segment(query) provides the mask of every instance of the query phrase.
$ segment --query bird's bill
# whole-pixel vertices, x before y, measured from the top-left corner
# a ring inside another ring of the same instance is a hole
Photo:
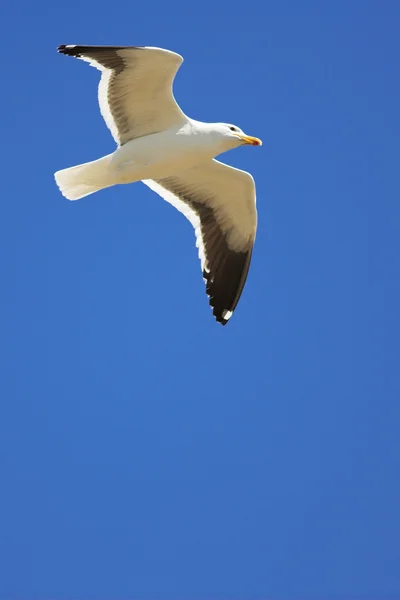
[[[251,136],[245,135],[239,135],[238,137],[246,144],[254,146],[260,146],[262,145],[262,141],[259,138]]]

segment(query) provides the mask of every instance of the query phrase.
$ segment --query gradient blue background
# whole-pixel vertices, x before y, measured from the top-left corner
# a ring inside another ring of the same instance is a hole
[[[400,598],[399,269],[400,246],[399,141],[400,4],[396,1],[181,2],[75,1],[6,3],[2,7],[1,280],[1,389],[0,600],[220,600]],[[186,59],[174,87],[178,100],[189,115],[202,120],[233,122],[265,141],[262,148],[243,148],[225,155],[224,160],[254,173],[258,192],[259,229],[248,283],[233,320],[224,328],[214,322],[206,299],[190,223],[141,184],[110,189],[73,204],[62,198],[53,181],[53,171],[110,153],[115,145],[100,117],[96,101],[97,71],[55,52],[59,43],[156,45],[179,51]]]

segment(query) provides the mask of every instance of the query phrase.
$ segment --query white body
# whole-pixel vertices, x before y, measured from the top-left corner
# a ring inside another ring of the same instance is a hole
[[[117,149],[111,156],[111,160],[109,165],[110,173],[117,177],[118,182],[129,183],[145,179],[158,179],[167,177],[192,167],[204,161],[209,160],[228,149],[223,142],[207,124],[198,124],[194,121],[189,120],[184,125],[176,129],[156,133],[129,141],[123,146]]]
[[[232,139],[222,137],[216,132],[212,124],[200,123],[193,120],[187,119],[186,123],[174,129],[148,135],[131,140],[119,147],[111,154],[97,160],[60,171],[55,173],[55,179],[63,194],[70,200],[76,200],[101,189],[119,184],[126,184],[149,179],[161,179],[190,168],[209,160],[232,147]],[[241,142],[237,138],[237,147]]]

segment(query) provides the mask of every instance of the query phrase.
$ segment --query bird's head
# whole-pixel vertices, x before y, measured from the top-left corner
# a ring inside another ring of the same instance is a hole
[[[238,127],[234,125],[230,124],[222,123],[217,124],[218,128],[218,132],[223,135],[227,143],[230,142],[230,147],[236,147],[242,145],[262,146],[262,142],[259,138],[247,135]]]

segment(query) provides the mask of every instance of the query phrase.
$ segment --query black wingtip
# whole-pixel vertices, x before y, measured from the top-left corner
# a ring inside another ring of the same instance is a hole
[[[218,311],[214,310],[213,311],[213,315],[217,322],[224,326],[229,322],[230,318],[229,319],[225,319]]]
[[[212,309],[212,313],[216,321],[223,326],[225,326],[233,316],[234,307],[230,309],[224,308],[223,306],[213,294],[212,284],[213,282],[209,272],[203,269],[203,278],[206,284],[206,292],[209,297],[209,304]],[[225,318],[226,313],[230,313],[229,317]]]
[[[60,45],[56,48],[59,53],[71,56],[79,57],[80,55],[79,51],[79,47],[75,45]]]
[[[222,325],[223,326],[225,326],[228,322],[229,321],[222,318],[220,319],[216,317],[216,321]]]

